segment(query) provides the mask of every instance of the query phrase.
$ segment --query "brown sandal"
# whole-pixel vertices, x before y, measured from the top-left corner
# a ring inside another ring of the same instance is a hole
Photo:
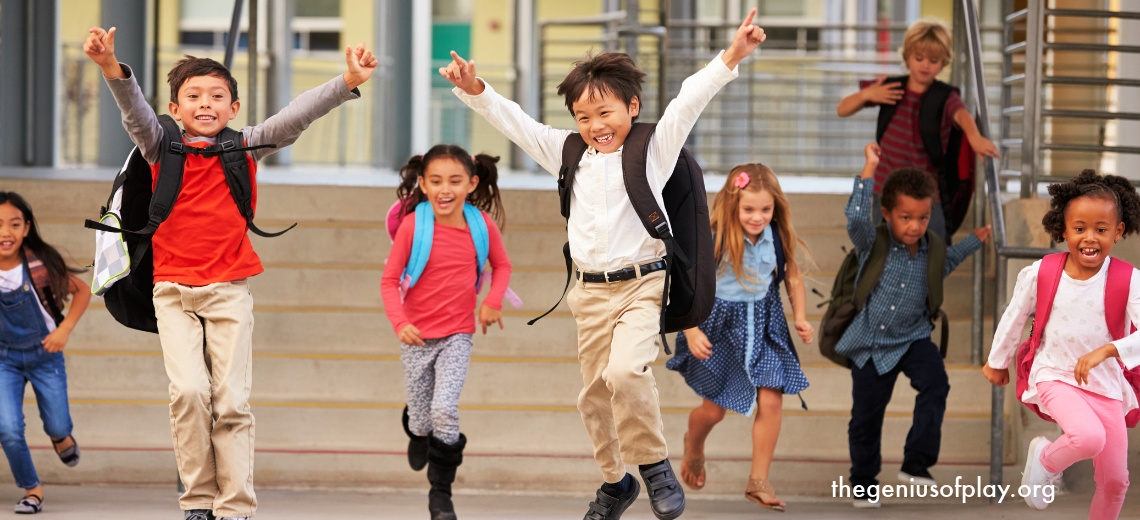
[[[682,479],[691,489],[698,490],[703,488],[705,484],[694,485],[690,485],[685,475],[693,476],[694,483],[706,475],[704,464],[705,464],[705,459],[703,455],[698,457],[694,456],[690,456],[690,452],[687,448],[683,454],[682,467]],[[683,442],[687,445],[687,433],[685,433]]]
[[[762,479],[750,479],[745,494],[748,499],[756,503],[765,508],[781,512],[785,512],[785,507],[780,505],[770,481]]]

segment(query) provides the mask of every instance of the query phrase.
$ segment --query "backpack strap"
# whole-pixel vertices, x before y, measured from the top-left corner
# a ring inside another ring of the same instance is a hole
[[[276,148],[271,144],[243,147],[244,139],[239,131],[226,127],[220,132],[216,151],[213,146],[204,148],[184,147],[184,153],[192,153],[207,156],[214,153],[219,153],[226,181],[239,212],[246,221],[249,230],[259,236],[270,238],[279,236],[296,227],[296,223],[281,231],[273,233],[267,233],[254,224],[254,211],[252,205],[253,192],[246,152],[252,150],[263,148]]]
[[[41,303],[51,316],[57,327],[64,319],[61,307],[57,301],[51,286],[50,275],[46,266],[34,253],[30,248],[23,246],[24,259],[23,264],[26,272],[29,277]]]
[[[476,286],[478,291],[481,284],[482,276],[489,253],[489,237],[487,225],[482,213],[479,209],[472,205],[465,202],[463,206],[464,216],[476,251],[477,271]]]
[[[887,129],[897,109],[897,104],[880,104],[876,128],[876,142],[881,143]],[[899,83],[904,90],[909,80],[909,75],[890,77],[884,80],[883,84],[895,83]]]
[[[771,285],[778,290],[778,284],[784,280],[786,273],[786,254],[780,232],[774,227],[772,232],[775,252],[776,256],[776,274]],[[768,226],[772,226],[771,222]]]
[[[658,203],[653,190],[649,184],[647,168],[648,150],[650,139],[656,128],[656,124],[640,123],[633,123],[623,145],[622,161],[624,184],[630,201],[649,236],[663,241],[666,248],[666,265],[659,329],[666,354],[671,354],[664,332],[665,328],[665,315],[670,289],[671,273],[674,262],[679,262],[683,265],[691,265],[674,238],[664,211]]]
[[[948,316],[941,308],[944,298],[944,272],[947,255],[947,247],[945,241],[935,233],[929,230],[925,234],[927,242],[928,252],[926,277],[928,294],[927,301],[927,309],[932,322],[941,318],[942,324],[940,339],[940,352],[943,358],[947,356],[949,340],[949,323]]]
[[[415,285],[422,273],[430,256],[434,235],[434,214],[429,203],[425,201],[418,204],[415,209],[415,221],[412,245],[406,266],[401,278],[407,278],[409,287]]]
[[[1135,325],[1129,323],[1126,315],[1131,279],[1134,268],[1131,264],[1116,258],[1109,258],[1110,263],[1107,274],[1105,294],[1105,319],[1110,333],[1114,339],[1120,339],[1125,337],[1136,330]]]
[[[876,226],[876,234],[871,251],[867,259],[860,268],[853,298],[857,313],[862,310],[868,298],[884,271],[889,247],[890,236],[888,226],[884,221]]]
[[[1039,344],[1041,336],[1051,313],[1055,296],[1061,279],[1068,253],[1064,252],[1047,255],[1042,259],[1038,269],[1035,313],[1031,332],[1036,344]]]
[[[565,139],[562,151],[562,162],[558,176],[558,189],[561,213],[568,223],[573,183],[574,177],[579,164],[588,147],[580,133],[571,133]],[[565,296],[572,276],[573,264],[570,254],[569,240],[563,245],[563,253],[566,269],[566,283],[559,299],[553,307],[539,316],[528,321],[527,325],[532,325],[555,310]]]

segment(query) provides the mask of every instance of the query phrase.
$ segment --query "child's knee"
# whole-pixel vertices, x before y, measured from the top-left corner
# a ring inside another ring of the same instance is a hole
[[[611,365],[603,374],[606,384],[615,396],[630,395],[636,395],[646,391],[647,385],[652,388],[653,382],[650,366],[623,367]]]
[[[24,442],[24,425],[22,421],[14,417],[8,417],[0,421],[0,443],[6,446],[15,443]]]
[[[759,399],[757,409],[757,419],[778,416],[782,414],[782,399],[776,399]]]
[[[1110,497],[1121,497],[1125,496],[1130,485],[1127,468],[1125,468],[1116,474],[1111,474],[1107,475],[1097,474],[1095,478],[1098,490],[1100,490]]]
[[[1068,438],[1069,446],[1074,450],[1081,454],[1086,458],[1091,458],[1097,455],[1104,449],[1106,441],[1104,431],[1097,428],[1086,428],[1069,432],[1065,432]]]
[[[172,381],[170,387],[170,392],[172,405],[176,407],[187,406],[196,406],[209,407],[212,401],[212,392],[208,381],[188,381],[176,382]]]

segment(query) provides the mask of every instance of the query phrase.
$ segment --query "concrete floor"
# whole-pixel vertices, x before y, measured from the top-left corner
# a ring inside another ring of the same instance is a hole
[[[1062,496],[1044,512],[1031,511],[1021,499],[992,506],[982,501],[971,501],[966,504],[944,501],[887,501],[879,510],[855,510],[847,501],[785,497],[789,510],[781,516],[763,511],[741,498],[727,497],[691,500],[682,518],[689,520],[738,520],[759,518],[767,513],[769,518],[840,519],[856,518],[945,520],[971,517],[978,519],[1021,518],[1031,514],[1032,520],[1086,518],[1091,497],[1088,493]],[[318,519],[427,519],[426,494],[405,492],[302,490],[263,489],[258,491],[258,518],[279,520]],[[48,487],[43,518],[140,520],[181,519],[175,491],[167,487],[111,487],[88,485]],[[588,497],[568,496],[463,494],[456,497],[457,512],[463,520],[542,519],[577,520],[585,514]],[[627,520],[654,520],[647,501],[643,495],[622,517]],[[1140,500],[1133,498],[1127,501],[1120,518],[1140,518]],[[0,500],[13,504],[22,494],[14,488],[0,495]]]

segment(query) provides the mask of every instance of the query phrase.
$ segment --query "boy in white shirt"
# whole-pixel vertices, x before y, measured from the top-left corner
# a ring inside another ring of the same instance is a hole
[[[641,84],[645,76],[624,53],[603,53],[578,62],[558,88],[577,124],[579,132],[589,148],[579,162],[572,186],[568,229],[570,253],[578,269],[578,281],[566,298],[578,326],[579,353],[584,385],[577,404],[594,445],[595,458],[606,479],[584,520],[617,520],[639,494],[639,484],[625,470],[625,464],[638,464],[657,519],[672,520],[684,512],[685,496],[668,461],[657,391],[650,364],[657,359],[666,249],[663,241],[649,237],[631,203],[622,176],[622,147],[640,110]],[[678,95],[661,116],[647,148],[646,175],[661,208],[661,192],[669,178],[685,140],[703,109],[720,88],[737,76],[736,66],[765,39],[764,30],[752,24],[754,8],[735,34],[732,45],[706,67],[685,80]],[[552,174],[557,175],[562,165],[562,150],[570,131],[551,128],[534,120],[516,104],[504,98],[475,75],[475,66],[452,52],[453,62],[438,71],[455,85],[454,93]],[[585,278],[607,280],[593,283]]]

